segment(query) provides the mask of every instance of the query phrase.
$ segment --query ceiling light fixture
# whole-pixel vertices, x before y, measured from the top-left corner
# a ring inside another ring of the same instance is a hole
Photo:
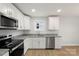
[[[33,9],[30,11],[35,12],[36,12],[36,9]]]
[[[62,11],[63,10],[59,9],[57,11],[58,13]]]

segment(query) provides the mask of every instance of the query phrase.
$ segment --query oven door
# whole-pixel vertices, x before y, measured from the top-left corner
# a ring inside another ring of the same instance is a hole
[[[17,46],[9,50],[9,55],[12,56],[22,56],[24,51],[24,43],[22,43]]]

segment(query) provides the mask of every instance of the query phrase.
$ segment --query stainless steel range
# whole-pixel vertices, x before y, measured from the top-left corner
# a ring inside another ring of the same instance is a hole
[[[9,49],[9,56],[21,56],[23,54],[24,50],[24,44],[23,40],[12,39],[12,36],[8,36],[8,37],[4,35],[0,36],[0,48],[3,49]]]

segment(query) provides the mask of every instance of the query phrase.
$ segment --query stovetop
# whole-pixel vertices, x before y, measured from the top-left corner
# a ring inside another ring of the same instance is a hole
[[[6,36],[0,36],[0,39],[4,39],[5,40],[0,40],[0,48],[3,48],[6,49],[4,48],[8,49],[12,49],[13,48],[22,42],[23,42],[23,40],[19,40],[15,39],[17,40],[13,39],[11,38],[13,37],[5,39],[4,38],[8,37]]]
[[[11,49],[13,48],[22,42],[24,41],[22,40],[14,40],[8,44],[5,45],[0,47],[0,48],[4,48]]]
[[[1,34],[0,39],[8,37],[6,35],[2,35]]]

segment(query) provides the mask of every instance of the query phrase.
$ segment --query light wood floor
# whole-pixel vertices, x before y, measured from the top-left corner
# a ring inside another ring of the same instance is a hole
[[[25,55],[28,56],[79,56],[79,46],[66,46],[61,49],[59,50],[51,50],[39,49],[28,49],[28,50]]]

